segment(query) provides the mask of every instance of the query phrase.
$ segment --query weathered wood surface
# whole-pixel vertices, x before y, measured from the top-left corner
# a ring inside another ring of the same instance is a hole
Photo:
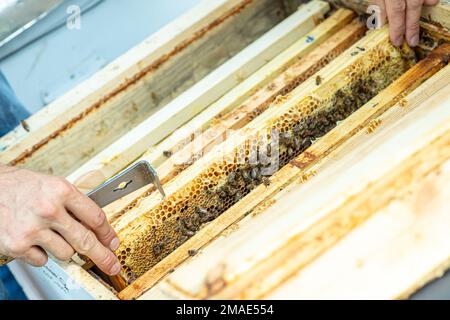
[[[273,299],[405,299],[429,282],[441,276],[450,266],[450,254],[448,250],[450,243],[447,227],[450,221],[448,201],[450,197],[448,181],[450,181],[450,162],[448,162],[420,182],[415,183],[412,194],[396,200],[386,208],[378,212],[367,222],[351,233],[334,247],[329,249],[310,265],[304,268],[295,276],[265,298]]]
[[[447,228],[450,217],[449,195],[450,162],[446,161],[427,176],[407,185],[407,191],[404,195],[397,194],[389,205],[375,213],[373,217],[292,277],[266,297],[282,299],[288,298],[327,299],[343,298],[348,299],[405,299],[430,281],[442,275],[450,265],[449,236]],[[406,123],[414,133],[424,120],[432,124],[440,117],[447,121],[445,108],[448,112],[449,91],[444,88],[435,94],[436,85],[427,91],[407,99],[412,108],[417,101],[422,101],[421,109],[413,110],[397,125],[398,114],[391,114],[392,119],[383,116],[383,124],[375,133],[375,139],[391,139],[392,132],[400,131],[402,123]],[[423,166],[429,161],[428,156],[435,156],[430,152],[419,166]],[[448,148],[450,143],[447,130],[447,143],[443,148]],[[449,81],[443,77],[439,80],[449,85]],[[431,127],[426,134],[433,132],[435,128]],[[448,69],[442,76],[449,77]]]

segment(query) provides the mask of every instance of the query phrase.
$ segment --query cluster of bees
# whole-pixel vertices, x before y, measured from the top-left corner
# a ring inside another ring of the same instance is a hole
[[[347,87],[336,91],[329,103],[329,107],[315,112],[311,115],[304,117],[285,131],[279,133],[278,145],[279,151],[279,166],[283,166],[311,146],[315,140],[321,137],[334,128],[338,123],[346,118],[372,98],[378,92],[380,85],[368,76],[365,80],[356,80]],[[177,219],[175,237],[173,243],[176,248],[196,234],[203,224],[212,221],[240,200],[258,186],[262,184],[269,186],[270,178],[262,174],[263,164],[238,164],[237,168],[228,174],[222,181],[214,187],[205,187],[203,191],[203,200],[199,202],[203,205],[195,205],[187,204]],[[166,250],[169,239],[163,239],[153,247],[153,254],[158,260],[163,258],[167,254],[172,250]],[[273,146],[270,142],[267,146],[267,155],[271,156]]]

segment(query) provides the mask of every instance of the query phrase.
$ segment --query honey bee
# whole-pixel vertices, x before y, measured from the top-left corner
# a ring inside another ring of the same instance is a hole
[[[294,140],[294,148],[297,150],[301,149],[302,143],[301,139],[299,137],[295,137]]]
[[[190,237],[194,235],[196,230],[195,231],[188,227],[186,221],[181,219],[181,220],[178,221],[178,226],[181,233],[186,236]]]
[[[269,156],[269,158],[272,154],[272,147],[270,143],[268,144],[267,145],[267,156]]]
[[[223,187],[221,188],[216,192],[220,199],[221,197],[222,199],[227,197],[228,196],[226,191],[225,191]]]
[[[243,170],[242,172],[242,176],[245,182],[251,182],[252,178],[250,172],[249,174],[248,170]]]
[[[208,210],[204,208],[196,206],[195,208],[195,212],[201,217],[205,217],[204,216],[208,215]]]
[[[181,229],[182,234],[188,237],[191,237],[195,235],[195,232],[192,231],[187,229]]]
[[[302,149],[306,149],[310,147],[312,144],[311,139],[309,138],[305,138],[304,140],[303,138],[302,145]]]
[[[30,128],[28,124],[25,120],[22,120],[20,123],[24,130],[28,132],[30,132],[31,129]]]
[[[258,167],[254,167],[251,171],[251,176],[253,180],[260,181],[262,177],[261,178],[261,173]]]
[[[231,172],[229,176],[228,177],[228,182],[232,185],[233,185],[237,182],[236,179],[236,174],[235,172]]]
[[[173,152],[169,150],[165,150],[167,151],[163,151],[163,155],[168,158],[170,158],[173,154]]]
[[[287,153],[289,157],[293,156],[294,152],[295,151],[291,148],[288,148],[287,151]]]
[[[322,78],[320,75],[317,75],[316,78],[316,85],[319,86],[322,82],[323,79]]]
[[[164,243],[158,243],[153,246],[153,252],[155,256],[159,256],[164,248]]]
[[[243,197],[243,194],[239,191],[237,191],[235,195],[234,201],[236,202],[240,201]]]
[[[367,133],[370,134],[374,132],[381,124],[382,123],[381,119],[376,119],[371,121],[366,130]]]
[[[198,252],[199,251],[195,249],[192,249],[188,250],[189,257],[190,255],[191,257],[196,255]]]

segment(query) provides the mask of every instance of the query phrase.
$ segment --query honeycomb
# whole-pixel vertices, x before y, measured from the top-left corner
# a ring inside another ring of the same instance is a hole
[[[204,137],[217,137],[223,133],[223,123],[233,123],[232,128],[237,130],[269,108],[274,102],[279,103],[284,100],[287,95],[314,74],[342,53],[363,36],[366,29],[357,19],[343,28],[340,32],[332,36],[324,43],[320,45],[314,50],[299,61],[286,69],[271,82],[261,88],[248,98],[237,108],[234,111],[222,116],[217,122],[188,144],[184,145],[180,150],[172,150],[164,151],[171,157],[175,154],[181,153],[185,158],[182,164],[175,164],[171,161],[164,162],[158,169],[164,184],[172,179],[194,163],[198,154],[194,150],[193,144],[195,144]],[[155,191],[155,187],[150,189],[132,201],[123,209],[117,212],[110,218],[110,222],[116,225],[117,221],[126,213],[138,205],[141,199],[147,197]],[[317,56],[323,52],[327,52],[318,59]],[[235,123],[238,118],[240,119],[238,124]],[[197,145],[204,145],[200,141]],[[241,120],[245,117],[244,121]]]
[[[148,211],[131,222],[127,227],[120,231],[121,245],[117,253],[122,266],[122,275],[129,285],[194,235],[207,223],[211,222],[249,193],[277,170],[311,146],[318,139],[334,128],[343,120],[367,102],[411,67],[414,62],[414,54],[409,48],[397,49],[386,40],[369,50],[365,50],[364,54],[347,68],[329,81],[322,84],[295,103],[284,104],[284,101],[278,101],[282,107],[266,112],[251,123],[256,130],[248,130],[244,142],[239,142],[223,157],[214,157],[187,183],[181,186],[172,194]],[[222,148],[215,148],[216,152]]]

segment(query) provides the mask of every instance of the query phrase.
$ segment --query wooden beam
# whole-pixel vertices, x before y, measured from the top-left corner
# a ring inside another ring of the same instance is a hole
[[[403,199],[397,199],[387,207],[379,211],[363,225],[359,227],[282,285],[267,296],[268,299],[286,299],[290,298],[309,299],[406,299],[430,281],[442,276],[450,266],[450,240],[447,228],[450,222],[448,200],[450,196],[450,161],[421,181],[411,186],[412,192]]]
[[[263,86],[241,103],[237,108],[215,120],[211,126],[203,132],[196,135],[192,141],[177,149],[171,149],[172,156],[167,160],[157,167],[157,171],[164,185],[195,162],[198,155],[204,155],[215,145],[219,144],[231,130],[236,130],[241,128],[270,106],[278,96],[286,95],[314,73],[322,68],[325,64],[344,51],[361,37],[365,31],[365,27],[356,20],[343,28],[344,24],[349,23],[353,15],[351,11],[341,9],[272,61],[252,75],[248,80],[261,79],[259,84],[266,82],[268,74],[270,79],[279,74],[274,80]],[[152,185],[136,192],[105,208],[111,222],[125,210],[129,210],[138,199],[155,191]],[[223,100],[231,101],[228,94],[212,105],[206,111],[210,110],[216,114],[223,114],[219,107]],[[150,160],[146,154],[138,160]],[[299,61],[286,69],[295,60]],[[193,130],[188,136],[195,135]],[[307,40],[312,38],[316,40],[312,42]],[[236,91],[232,90],[230,94],[234,95]],[[330,37],[331,33],[337,34]],[[285,69],[281,74],[278,73]],[[163,156],[162,152],[159,156]],[[325,43],[321,44],[326,39]]]
[[[450,30],[450,1],[446,0],[441,0],[437,6],[431,7],[424,7],[422,13],[422,17],[424,21],[428,22],[444,27],[448,30]]]
[[[356,95],[351,86],[357,79],[371,82],[370,91],[387,85],[407,69],[409,64],[404,54],[401,54],[389,44],[387,28],[371,33],[355,46],[351,48],[333,63],[321,71],[324,82],[318,86],[314,78],[306,82],[293,92],[287,102],[282,103],[269,112],[264,113],[243,130],[244,135],[235,138],[232,144],[218,147],[216,152],[223,152],[230,159],[239,159],[240,146],[247,146],[249,139],[254,139],[259,134],[264,136],[280,123],[285,124],[284,119],[288,119],[292,116],[293,126],[305,116],[304,121],[314,113],[336,108],[348,109],[350,107],[338,106]],[[162,202],[151,197],[142,200],[139,206],[133,209],[122,218],[121,223],[125,228],[117,228],[122,239],[122,246],[119,252],[126,251],[132,254],[119,256],[123,262],[127,261],[125,269],[129,276],[130,270],[140,276],[142,267],[153,264],[156,258],[155,253],[148,249],[146,254],[141,250],[139,237],[143,236],[149,231],[153,229],[151,241],[159,241],[159,232],[163,232],[166,237],[174,232],[176,237],[177,233],[169,225],[174,218],[185,219],[186,213],[180,217],[176,211],[174,216],[164,219],[162,224],[158,226],[158,219],[162,219],[161,208],[166,212],[175,204],[181,204],[186,200],[191,210],[197,210],[194,206],[206,206],[196,200],[201,198],[189,198],[189,189],[194,193],[196,183],[200,184],[215,180],[208,173],[213,172],[216,180],[225,174],[225,184],[229,183],[226,177],[227,171],[212,171],[214,166],[222,163],[222,157],[210,153],[166,186],[168,197]],[[202,236],[193,237],[180,247],[178,251],[163,260],[164,265],[179,263],[187,258],[186,246],[190,245],[191,249],[200,247],[236,220],[232,221],[226,220],[227,215],[221,215],[212,223],[204,226],[199,232]],[[149,288],[151,283],[163,274],[151,271],[121,293],[120,297],[131,297]],[[143,265],[136,268],[132,261],[133,252],[139,252],[139,258]],[[280,146],[280,155],[288,154],[288,145],[284,141]],[[168,240],[165,250],[173,250],[172,238]],[[364,97],[362,101],[351,102],[352,108],[358,108],[358,104],[364,101]],[[311,101],[319,101],[316,109],[310,107]],[[378,81],[371,81],[378,75],[384,74]],[[160,265],[156,265],[154,269],[164,272]],[[206,197],[207,201],[211,201],[214,193]],[[371,94],[367,93],[365,99],[369,99]],[[240,218],[246,212],[239,212]],[[300,112],[300,117],[296,116],[296,112]],[[251,197],[245,197],[240,203]]]
[[[403,299],[408,297],[430,281],[442,275],[449,268],[450,255],[448,243],[450,239],[446,228],[450,217],[448,203],[449,195],[450,162],[447,161],[426,177],[408,185],[407,192],[403,197],[399,193],[388,206],[376,212],[370,219],[347,236],[267,296],[267,298],[281,298],[289,295],[296,298],[321,299]],[[420,123],[427,121],[433,114],[435,118],[446,116],[437,107],[444,107],[450,100],[449,90],[442,89],[436,94],[424,92],[415,97],[423,101],[421,108],[413,111],[407,117],[408,124],[414,132]],[[380,127],[377,133],[379,139],[386,136],[392,130],[398,131],[399,126],[391,123],[385,128]],[[329,273],[329,269],[332,264],[333,275]],[[410,98],[409,104],[414,103],[414,99]],[[450,74],[447,70],[446,79]],[[428,158],[423,162],[428,164]],[[449,85],[442,77],[443,82]]]
[[[140,298],[144,299],[177,297],[182,298],[288,298],[393,298],[391,289],[406,288],[414,281],[393,281],[396,285],[391,286],[381,279],[390,272],[388,264],[378,270],[371,261],[381,262],[384,257],[392,257],[393,235],[409,230],[408,217],[413,219],[418,229],[423,220],[416,212],[406,216],[401,212],[395,213],[397,219],[359,231],[359,236],[347,236],[353,240],[347,245],[339,243],[336,249],[328,249],[345,234],[390,203],[392,199],[400,199],[417,183],[422,184],[423,178],[435,170],[450,157],[450,109],[446,108],[450,95],[446,88],[449,84],[450,66],[447,66],[410,94],[402,98],[396,105],[377,117],[377,121],[362,125],[358,133],[333,150],[329,155],[307,168],[279,193],[267,201],[262,201],[259,208],[232,227],[226,236],[217,239],[201,250],[198,255],[181,266]],[[352,278],[352,272],[365,267],[352,264],[349,270],[344,269],[356,261],[363,251],[363,258],[369,261],[364,275],[375,274],[380,276],[371,280],[376,290],[365,281],[361,284],[361,277]],[[426,267],[407,275],[432,274],[437,268],[436,259],[421,263]],[[336,128],[335,133],[353,122],[361,109]],[[448,217],[448,207],[445,201],[440,205],[437,215]],[[390,261],[404,267],[411,261],[398,258]],[[413,246],[407,249],[404,243],[399,243],[400,247],[419,257]],[[440,251],[447,254],[439,263],[448,261],[448,249]],[[421,203],[425,217],[429,207]],[[449,179],[440,181],[443,190]],[[290,280],[286,280],[300,270],[304,270]],[[361,245],[366,243],[370,246],[367,251]],[[322,254],[317,263],[311,261]],[[386,223],[391,225],[385,233]],[[395,268],[401,273],[406,269]],[[305,184],[305,177],[310,177],[309,181]],[[330,274],[330,268],[338,271]],[[270,293],[281,284],[280,289]],[[325,136],[318,143],[329,138]]]
[[[96,156],[70,176],[69,180],[83,186],[91,183],[78,179],[88,173],[87,179],[90,180],[94,177],[109,177],[116,173],[140,156],[149,148],[166,137],[173,131],[200,112],[250,75],[302,36],[311,30],[323,17],[330,7],[326,2],[315,0],[300,7],[298,11],[293,14],[211,73],[153,115],[145,120]],[[94,186],[99,182],[95,181]]]
[[[279,4],[266,0],[257,1],[247,0],[219,0],[215,1],[204,1],[198,6],[155,34],[108,66],[93,77],[68,93],[28,120],[29,132],[19,128],[14,132],[0,140],[0,163],[21,166],[45,172],[66,176],[75,169],[166,104],[255,39],[283,18],[274,13],[279,8]],[[231,37],[234,41],[222,41]],[[203,59],[197,59],[201,55]]]

